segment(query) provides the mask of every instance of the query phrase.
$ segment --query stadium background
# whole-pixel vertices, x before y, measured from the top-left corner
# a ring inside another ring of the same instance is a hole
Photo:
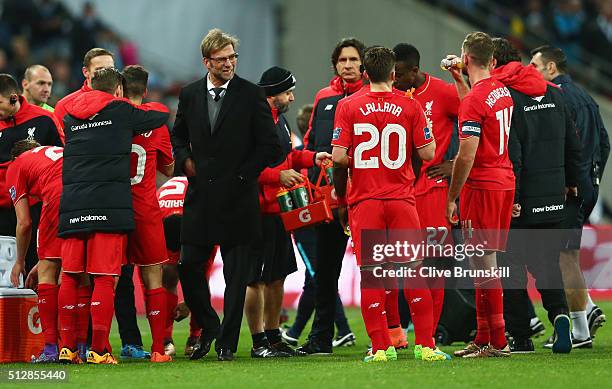
[[[332,75],[330,60],[331,49],[341,37],[356,36],[368,45],[379,44],[391,47],[399,42],[413,43],[421,52],[421,68],[437,76],[451,80],[439,67],[440,58],[448,53],[458,53],[463,38],[467,32],[479,29],[509,38],[525,52],[545,42],[561,46],[568,54],[573,75],[596,97],[606,124],[612,126],[612,82],[608,55],[612,50],[612,34],[605,35],[605,27],[612,28],[612,2],[608,0],[520,0],[513,1],[451,0],[422,1],[414,0],[308,0],[225,0],[181,0],[171,3],[161,0],[136,1],[108,0],[0,0],[0,72],[11,73],[21,80],[25,67],[36,62],[49,66],[54,78],[52,105],[60,98],[79,87],[83,80],[80,69],[84,52],[94,46],[106,47],[117,54],[117,67],[139,62],[152,71],[149,99],[162,101],[175,110],[180,86],[203,75],[199,45],[204,34],[212,27],[219,27],[240,38],[238,74],[256,83],[261,73],[270,66],[279,65],[290,69],[297,77],[296,101],[287,115],[291,124],[300,105],[312,102],[316,91],[327,84]],[[590,221],[596,224],[587,251],[599,280],[611,272],[612,243],[609,238],[612,203],[612,171],[606,169],[601,188],[599,205]],[[340,287],[343,300],[348,304],[359,304],[358,279],[351,255],[346,255]],[[303,264],[299,263],[300,271],[288,277],[286,303],[293,306],[300,292],[303,279]],[[211,280],[216,302],[220,301],[223,284],[218,260]],[[601,29],[600,39],[593,39],[593,29]]]

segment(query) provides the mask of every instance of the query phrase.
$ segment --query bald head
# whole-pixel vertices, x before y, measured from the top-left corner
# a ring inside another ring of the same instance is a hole
[[[32,65],[26,69],[22,83],[23,95],[30,104],[41,106],[47,102],[51,94],[53,82],[51,73],[44,65]]]

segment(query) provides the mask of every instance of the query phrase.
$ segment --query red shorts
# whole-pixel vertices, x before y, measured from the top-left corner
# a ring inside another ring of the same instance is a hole
[[[78,273],[87,272],[88,274],[105,275],[112,275],[119,276],[121,273],[121,267],[126,261],[127,242],[128,238],[127,234],[95,232],[81,235],[77,237],[71,237],[63,240],[62,247],[62,267],[64,272],[73,273]]]
[[[140,266],[150,266],[165,263],[168,259],[165,243],[165,237],[162,219],[156,217],[145,219],[135,219],[136,229],[129,234],[128,244],[127,259],[129,263]]]
[[[361,250],[362,239],[360,234],[364,230],[412,230],[416,231],[420,229],[420,225],[416,207],[413,200],[406,199],[398,200],[379,200],[369,199],[360,202],[350,208],[349,221],[352,241],[358,267],[362,265]],[[372,264],[371,259],[368,263]]]
[[[508,231],[510,226],[514,196],[514,190],[495,190],[473,189],[468,187],[464,187],[460,195],[460,203],[459,210],[464,237],[467,243],[482,244],[485,250],[496,251],[505,251]]]
[[[417,210],[420,222],[421,228],[434,227],[434,228],[445,227],[450,230],[450,224],[446,218],[446,212],[448,188],[444,187],[433,187],[426,193],[415,197]]]
[[[37,234],[37,251],[39,259],[61,259],[62,239],[57,236],[58,232],[59,198],[58,198],[48,203],[44,204],[41,211],[40,222]]]

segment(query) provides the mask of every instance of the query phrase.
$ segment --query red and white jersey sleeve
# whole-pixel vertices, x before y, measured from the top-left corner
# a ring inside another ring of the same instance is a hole
[[[6,179],[7,186],[13,203],[15,203],[24,196],[31,196],[41,200],[44,203],[60,197],[62,189],[62,166],[63,148],[54,146],[40,146],[22,154],[13,161],[8,167]]]

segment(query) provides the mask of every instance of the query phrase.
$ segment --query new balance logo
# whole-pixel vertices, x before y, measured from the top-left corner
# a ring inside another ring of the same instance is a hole
[[[154,316],[159,315],[160,311],[158,310],[153,310],[155,311],[150,311],[148,314],[148,316]]]
[[[329,111],[329,110],[333,109],[333,105],[332,104],[328,104],[325,108],[325,111]]]
[[[66,305],[62,307],[62,309],[66,309],[70,310],[74,309],[74,305]]]
[[[418,302],[422,300],[422,298],[418,297],[411,300],[413,301],[410,302],[414,303]]]
[[[86,306],[88,304],[83,303],[79,303],[77,306],[78,308],[82,308]]]
[[[97,306],[101,304],[101,302],[97,301],[94,302],[93,300],[91,303],[91,306]]]
[[[380,303],[377,302],[377,303],[370,304],[368,307],[368,309],[371,309],[376,308],[381,305],[380,304]]]

